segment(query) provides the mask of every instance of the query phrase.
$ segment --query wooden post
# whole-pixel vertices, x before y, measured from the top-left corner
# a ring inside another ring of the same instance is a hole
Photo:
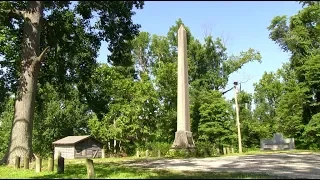
[[[230,149],[231,148],[227,147],[227,154],[230,154]]]
[[[226,153],[226,149],[227,148],[223,147],[223,152],[224,156]]]
[[[162,157],[161,156],[161,152],[158,148],[158,158]]]
[[[146,150],[146,159],[149,155],[149,150]]]
[[[41,157],[40,156],[36,156],[36,173],[40,173],[41,171],[41,164],[42,166],[41,161]]]
[[[54,159],[51,157],[49,157],[48,160],[48,171],[52,171],[50,172],[54,171]]]
[[[238,143],[239,153],[242,153],[242,146],[241,133],[240,126],[239,113],[239,109],[237,97],[237,91],[236,86],[239,84],[236,82],[234,82],[234,86],[235,100],[236,117],[236,122],[238,133]]]
[[[233,155],[234,153],[234,148],[231,148],[231,151]]]
[[[87,174],[88,178],[89,179],[93,179],[95,177],[94,168],[93,160],[91,159],[86,159]]]
[[[59,151],[58,156],[58,160],[57,173],[60,174],[64,173],[64,159],[65,158],[61,157],[61,153]]]
[[[60,156],[61,158],[61,152],[59,150],[57,157],[59,159]]]
[[[20,158],[21,157],[17,156],[15,158],[15,168],[18,169],[20,168]]]
[[[138,149],[136,154],[137,158],[139,158],[140,154]]]
[[[26,155],[24,158],[24,167],[25,169],[29,169],[29,157]]]
[[[102,158],[105,158],[105,149],[102,149]]]
[[[220,153],[220,149],[218,148],[216,148],[217,155],[221,154]]]

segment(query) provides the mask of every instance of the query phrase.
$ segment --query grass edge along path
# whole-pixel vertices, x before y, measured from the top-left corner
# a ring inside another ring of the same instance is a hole
[[[230,172],[211,172],[189,171],[165,170],[150,169],[139,167],[127,167],[123,165],[123,162],[128,162],[150,161],[165,158],[153,158],[155,157],[145,158],[128,157],[124,158],[116,158],[94,159],[95,170],[97,178],[153,178],[157,179],[160,178],[188,178],[186,179],[195,178],[204,178],[208,179],[231,178],[259,179],[272,178],[285,178],[277,176],[258,173]],[[16,169],[12,166],[0,166],[0,178],[69,178],[86,178],[86,172],[85,159],[65,160],[65,174],[56,174],[57,161],[55,159],[55,171],[50,173],[47,169],[47,160],[42,161],[42,173],[35,173],[35,167],[34,162],[30,164],[30,170],[20,169]],[[236,153],[219,156],[217,157],[230,156],[238,156],[253,155],[266,154],[289,153],[287,154],[296,153],[318,154],[320,152],[308,150],[275,151],[262,151],[256,150],[254,151],[250,151],[240,154]],[[176,158],[167,158],[170,159],[178,159]],[[209,158],[215,158],[214,156]]]
[[[152,179],[218,179],[226,178],[249,179],[283,179],[283,177],[258,173],[227,172],[212,172],[190,171],[164,170],[150,169],[138,167],[130,167],[123,165],[121,160],[130,159],[135,159],[133,158],[124,158],[110,159],[94,159],[94,163],[96,178],[111,178],[118,179],[129,178]],[[26,170],[22,168],[20,169],[16,169],[12,166],[0,166],[0,178],[34,178],[38,179],[49,178],[87,178],[86,173],[85,159],[80,159],[76,160],[70,160],[66,161],[64,174],[58,174],[55,172],[49,172],[47,169],[47,163],[44,159],[42,167],[42,172],[38,173],[35,172],[33,163],[30,167],[34,169]],[[56,172],[56,166],[55,169]]]

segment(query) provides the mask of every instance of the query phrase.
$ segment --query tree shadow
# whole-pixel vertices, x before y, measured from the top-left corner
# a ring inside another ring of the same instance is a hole
[[[209,172],[200,172],[190,171],[176,172],[168,170],[162,169],[151,169],[140,167],[131,167],[124,164],[120,162],[100,162],[94,164],[94,168],[96,176],[96,178],[134,178],[159,179],[210,179],[233,178],[245,178],[249,177],[262,178],[273,178],[266,175],[261,174],[243,173],[235,172],[237,173],[223,172],[215,172],[217,173]],[[66,164],[65,169],[65,173],[63,174],[51,173],[53,174],[40,175],[32,178],[38,179],[49,178],[47,179],[60,178],[87,178],[87,173],[85,164],[86,163],[82,162],[78,164]]]
[[[229,156],[225,157],[213,158],[206,158],[202,159],[196,158],[180,159],[164,158],[160,159],[150,158],[132,159],[112,162],[101,159],[94,159],[94,166],[96,178],[133,178],[164,179],[212,179],[235,178],[272,178],[278,178],[282,179],[293,178],[316,178],[320,177],[320,166],[318,163],[320,160],[320,154],[268,154],[266,155]],[[57,178],[87,178],[87,173],[85,161],[83,159],[79,161],[70,161],[65,163],[65,174],[50,173],[43,168],[42,173],[31,176],[36,179],[49,178],[47,179]],[[20,170],[14,170],[18,172]]]
[[[320,165],[319,167],[320,155],[318,154],[300,154],[275,154],[259,155],[237,156],[232,156],[217,158],[212,158],[198,159],[194,158],[184,159],[170,159],[158,160],[150,162],[138,162],[127,165],[130,166],[137,166],[145,168],[164,169],[189,170],[193,170],[213,172],[236,172],[253,173],[271,174],[275,176],[293,178],[320,178]]]

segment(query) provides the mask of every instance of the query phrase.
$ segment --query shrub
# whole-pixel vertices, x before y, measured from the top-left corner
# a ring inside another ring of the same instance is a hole
[[[171,149],[166,153],[165,157],[174,158],[178,158],[178,157],[182,158],[195,157],[197,152],[197,151],[195,148],[194,150],[188,149]]]
[[[216,146],[213,144],[209,142],[196,142],[197,154],[198,157],[205,157],[216,156],[218,155],[216,151]]]
[[[148,148],[149,152],[149,157],[157,157],[158,155],[158,150],[160,150],[161,156],[164,156],[169,150],[171,146],[172,145],[168,143],[158,142],[149,142],[151,143],[147,143],[145,147],[138,147],[136,151],[140,150],[140,156],[145,156],[145,152]]]

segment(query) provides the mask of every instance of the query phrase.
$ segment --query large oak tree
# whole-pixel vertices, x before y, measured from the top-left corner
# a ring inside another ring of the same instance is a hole
[[[0,49],[4,60],[1,63],[1,67],[7,67],[8,85],[16,94],[14,117],[8,152],[4,159],[6,162],[13,163],[14,156],[32,156],[32,134],[35,103],[39,74],[42,67],[49,72],[53,67],[47,64],[45,58],[46,51],[50,63],[64,60],[63,63],[57,63],[65,68],[62,68],[57,72],[61,75],[54,78],[48,76],[42,80],[53,80],[57,82],[66,79],[67,74],[71,74],[76,78],[73,80],[78,82],[80,88],[84,84],[88,74],[81,72],[86,70],[90,73],[96,62],[97,51],[100,47],[100,41],[106,41],[109,45],[108,49],[112,54],[107,58],[112,65],[126,65],[131,63],[130,58],[130,53],[131,46],[129,42],[138,33],[139,25],[133,23],[131,18],[134,13],[132,8],[141,9],[144,3],[140,1],[82,1],[72,3],[69,1],[9,1],[0,3],[0,27],[2,32],[6,34],[0,38],[1,46],[6,47]],[[85,45],[87,49],[78,49],[77,44],[82,37]],[[86,59],[87,61],[80,64],[71,63],[80,59]],[[60,53],[60,58],[52,57]],[[80,27],[81,31],[76,31]],[[93,48],[93,52],[88,51]]]

